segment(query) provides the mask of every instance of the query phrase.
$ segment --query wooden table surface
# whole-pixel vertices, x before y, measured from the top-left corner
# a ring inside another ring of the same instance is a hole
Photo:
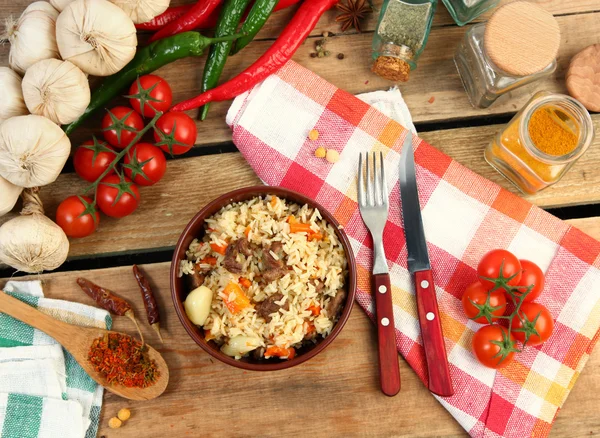
[[[148,402],[129,402],[107,393],[98,436],[119,437],[216,436],[436,436],[443,437],[466,436],[465,432],[423,386],[405,362],[401,360],[402,392],[394,398],[386,398],[378,389],[375,329],[357,305],[345,329],[327,350],[309,362],[289,370],[271,373],[244,372],[212,360],[186,335],[171,305],[168,274],[172,250],[182,228],[203,205],[223,192],[260,182],[231,142],[231,134],[223,119],[230,103],[213,104],[208,121],[198,123],[197,147],[186,155],[169,161],[166,177],[152,188],[143,188],[141,205],[133,215],[119,220],[102,217],[99,231],[86,239],[72,240],[69,260],[57,273],[43,274],[46,296],[93,304],[78,289],[73,279],[82,275],[131,299],[139,316],[144,314],[131,270],[131,263],[143,264],[155,286],[163,313],[165,342],[163,346],[146,324],[144,330],[149,342],[163,353],[171,369],[171,382],[164,396]],[[565,93],[564,77],[570,58],[582,48],[600,41],[600,0],[536,0],[557,17],[563,35],[555,76],[509,94],[484,111],[471,108],[452,61],[454,50],[467,28],[457,27],[440,2],[428,44],[409,83],[400,86],[421,136],[457,161],[510,190],[515,190],[484,162],[483,149],[497,131],[538,89]],[[333,10],[322,18],[314,31],[293,58],[339,87],[354,93],[385,89],[391,84],[370,73],[370,48],[377,14],[364,21],[364,32],[340,34]],[[600,136],[591,148],[559,183],[527,200],[553,212],[594,237],[600,238],[600,155]],[[551,437],[583,437],[600,433],[600,351],[594,352],[556,420]],[[252,45],[228,61],[223,78],[231,77],[256,59],[273,41],[293,13],[293,9],[275,13]],[[175,102],[196,94],[204,62],[204,58],[181,60],[157,71],[172,84]],[[41,191],[48,215],[53,218],[57,203],[85,186],[68,164],[59,179]],[[0,0],[0,19],[19,14],[31,0]],[[310,58],[315,43],[325,30],[337,34],[328,40],[327,48],[333,55],[327,58]],[[131,407],[133,416],[120,430],[108,430],[107,421],[122,407]],[[99,130],[98,116],[72,136],[74,146]],[[118,317],[114,328],[134,332],[129,322]],[[9,45],[0,46],[0,65],[7,65]],[[14,275],[10,269],[0,266],[0,278]],[[592,117],[597,131],[600,127],[600,114]],[[12,217],[13,213],[0,218],[0,224]],[[173,0],[173,6],[191,0]]]

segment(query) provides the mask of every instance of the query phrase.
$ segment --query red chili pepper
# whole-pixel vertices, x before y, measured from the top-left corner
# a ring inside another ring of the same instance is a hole
[[[336,4],[338,0],[306,0],[300,7],[290,22],[270,48],[256,61],[239,75],[228,81],[191,99],[182,102],[174,106],[170,111],[185,111],[197,108],[209,102],[229,100],[247,91],[283,66],[293,55],[298,48],[314,28],[322,14]]]
[[[198,2],[176,20],[168,24],[152,36],[150,42],[183,32],[192,30],[199,27],[203,26],[205,21],[221,2],[221,0],[198,0]]]
[[[141,30],[145,30],[154,31],[159,30],[171,22],[177,19],[185,13],[191,9],[192,5],[190,4],[186,5],[173,7],[168,8],[166,11],[147,22],[135,24],[136,29]]]

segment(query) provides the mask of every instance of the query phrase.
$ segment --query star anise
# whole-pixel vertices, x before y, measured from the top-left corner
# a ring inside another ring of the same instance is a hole
[[[347,0],[346,3],[339,2],[336,6],[341,13],[336,17],[336,21],[341,23],[341,29],[343,33],[352,26],[359,32],[361,32],[361,20],[365,18],[367,14],[372,12],[372,8],[367,4],[365,0]]]

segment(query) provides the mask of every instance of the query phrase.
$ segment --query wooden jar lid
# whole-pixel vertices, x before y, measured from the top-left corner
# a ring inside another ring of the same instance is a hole
[[[589,111],[600,112],[600,44],[596,44],[587,47],[572,58],[566,77],[566,84],[570,95],[581,102]]]
[[[508,73],[517,76],[527,76],[543,70],[556,58],[560,43],[560,31],[558,23],[551,13],[534,4],[523,1],[516,1],[499,8],[490,18],[486,25],[484,40],[484,46],[487,54],[498,67]]]

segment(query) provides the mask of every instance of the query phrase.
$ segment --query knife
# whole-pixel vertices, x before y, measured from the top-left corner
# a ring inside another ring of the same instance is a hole
[[[403,144],[400,161],[400,171],[399,176],[402,211],[408,256],[408,271],[414,275],[418,315],[428,370],[429,380],[429,390],[435,394],[445,397],[452,396],[454,392],[452,385],[442,330],[438,306],[424,231],[420,208],[412,143],[413,133],[409,130]]]

